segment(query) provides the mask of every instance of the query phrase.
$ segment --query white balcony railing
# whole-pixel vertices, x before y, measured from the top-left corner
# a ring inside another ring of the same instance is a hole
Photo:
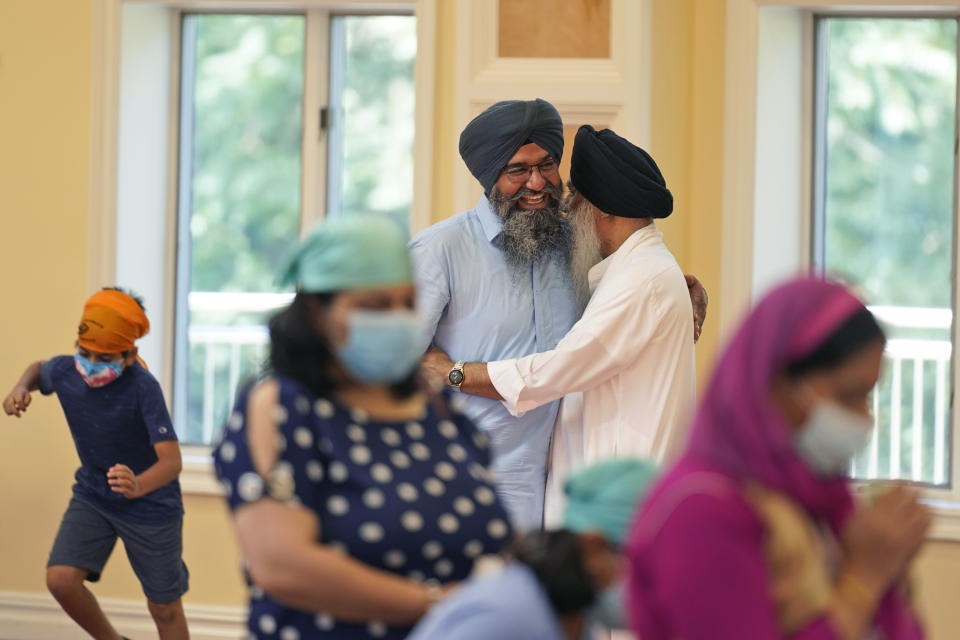
[[[188,440],[207,444],[213,441],[217,431],[222,425],[228,411],[233,407],[237,390],[243,376],[251,375],[257,372],[244,364],[252,360],[261,362],[265,358],[268,335],[265,324],[246,324],[236,325],[191,323],[188,331],[191,357],[198,355],[202,359],[201,376],[189,376],[189,385],[202,387],[199,416],[190,414],[197,414],[197,403],[190,404],[188,410]],[[281,293],[191,292],[188,299],[191,315],[206,312],[233,314],[261,314],[264,320],[274,311],[289,304],[294,295]],[[199,430],[189,427],[199,422]],[[241,358],[245,350],[248,358]],[[225,354],[226,366],[222,365]],[[225,377],[226,385],[221,384]]]
[[[854,466],[855,475],[862,478],[902,478],[936,484],[946,483],[949,442],[948,428],[952,346],[949,339],[920,339],[895,337],[904,330],[940,330],[948,337],[952,324],[952,313],[946,309],[874,306],[870,310],[891,330],[885,353],[887,374],[873,394],[873,407],[877,422],[867,450]],[[190,439],[210,443],[233,404],[240,379],[255,372],[243,369],[252,360],[261,361],[266,357],[267,331],[264,325],[191,324],[189,334],[192,355],[202,358],[201,375],[190,378],[190,385],[201,385],[200,403],[190,406],[194,413],[199,408],[200,416],[190,416],[189,424],[200,424],[199,433],[193,432]],[[192,292],[189,298],[190,312],[262,313],[264,318],[271,312],[290,303],[293,294]],[[909,446],[909,465],[904,464],[903,452]],[[932,386],[932,403],[926,392]]]
[[[949,309],[905,307],[873,306],[871,310],[882,324],[888,327],[893,337],[889,338],[885,350],[885,365],[889,371],[889,383],[880,382],[873,395],[873,411],[876,423],[867,451],[854,465],[855,474],[864,479],[894,478],[939,484],[947,483],[946,473],[950,438],[947,427],[950,410],[952,344],[949,338],[952,322],[952,313]],[[898,338],[897,334],[910,330],[937,330],[948,336],[943,339]],[[910,449],[910,468],[905,470],[903,450],[908,444]],[[932,403],[927,396],[927,390],[932,385]],[[905,377],[903,371],[909,367],[913,374]],[[881,442],[885,440],[887,451],[882,451]],[[886,465],[881,465],[881,457],[886,457]],[[929,436],[931,442],[925,441],[925,435]],[[932,431],[928,426],[932,419]]]

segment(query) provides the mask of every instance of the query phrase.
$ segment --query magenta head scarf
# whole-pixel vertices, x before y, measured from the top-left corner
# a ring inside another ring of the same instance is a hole
[[[791,363],[812,353],[848,319],[866,307],[842,286],[814,279],[798,279],[782,285],[766,295],[744,321],[721,358],[695,419],[687,454],[712,466],[737,479],[752,479],[790,496],[815,516],[825,519],[837,532],[852,510],[852,500],[845,478],[820,478],[812,472],[795,451],[792,431],[781,412],[771,401],[770,392],[775,379]]]

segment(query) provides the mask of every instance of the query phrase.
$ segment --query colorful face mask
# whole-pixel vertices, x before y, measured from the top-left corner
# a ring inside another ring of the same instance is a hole
[[[352,311],[347,321],[348,333],[347,343],[337,348],[337,356],[353,378],[361,382],[377,384],[389,384],[401,381],[413,371],[423,354],[422,333],[419,317],[413,310],[391,311]]]
[[[75,365],[76,369],[88,386],[93,388],[105,386],[119,377],[123,370],[123,362],[92,362],[78,353],[75,356]]]

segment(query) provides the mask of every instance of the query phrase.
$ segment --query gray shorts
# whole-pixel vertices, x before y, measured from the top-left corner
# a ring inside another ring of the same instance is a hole
[[[118,538],[123,541],[129,561],[149,601],[160,604],[175,601],[187,591],[189,573],[182,559],[182,516],[160,525],[130,523],[73,496],[64,515],[47,563],[47,567],[59,565],[77,568],[88,572],[86,580],[97,582]]]

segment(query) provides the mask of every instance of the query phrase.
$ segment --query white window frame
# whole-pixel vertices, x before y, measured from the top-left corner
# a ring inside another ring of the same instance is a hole
[[[411,13],[417,17],[417,53],[414,65],[415,117],[413,198],[409,225],[413,234],[431,224],[436,22],[437,0],[95,0],[93,8],[93,43],[91,93],[90,221],[88,239],[88,290],[93,291],[113,283],[122,270],[125,284],[139,290],[150,289],[147,302],[154,331],[140,342],[169,402],[173,399],[173,377],[177,242],[180,50],[181,18],[183,13],[294,13],[306,16],[306,34],[301,193],[301,233],[326,214],[326,136],[319,135],[319,108],[327,103],[330,19],[334,14]],[[124,28],[127,8],[150,11],[159,34],[152,59],[132,60],[124,57]],[[209,446],[183,446],[184,466],[180,479],[182,490],[189,494],[221,494],[214,476]],[[116,240],[132,214],[131,207],[143,205],[143,193],[151,193],[154,219],[143,242],[148,259],[131,260],[129,243]],[[133,76],[144,67],[167,80],[149,87],[167,108],[143,114],[135,104],[140,93],[123,84],[124,71]],[[131,72],[130,65],[142,66]]]
[[[900,17],[958,17],[960,10],[953,0],[925,0],[921,8],[893,0],[846,0],[841,3],[824,0],[728,0],[726,19],[725,95],[722,214],[721,287],[720,332],[729,337],[751,302],[776,279],[810,267],[812,255],[812,223],[814,159],[813,91],[814,61],[813,15],[880,15]],[[960,411],[951,410],[951,489],[924,489],[925,498],[934,509],[935,519],[930,538],[960,541]],[[763,29],[779,18],[793,21],[798,51],[763,52]],[[771,64],[793,81],[793,88],[778,94],[776,74],[771,74]],[[785,247],[792,260],[771,261],[766,246]],[[772,226],[770,214],[779,210],[772,205],[787,205],[787,220]],[[954,255],[960,250],[960,229],[955,198]],[[787,156],[800,159],[799,167],[776,167]],[[783,201],[798,194],[802,206],[794,210]],[[797,115],[796,105],[788,102],[801,95],[800,122],[791,122]],[[960,375],[954,374],[952,391],[955,398],[960,390]],[[954,319],[960,318],[960,295],[954,295]],[[780,111],[777,129],[772,126],[771,114]],[[960,182],[960,165],[954,180]],[[958,341],[955,319],[954,344]]]

